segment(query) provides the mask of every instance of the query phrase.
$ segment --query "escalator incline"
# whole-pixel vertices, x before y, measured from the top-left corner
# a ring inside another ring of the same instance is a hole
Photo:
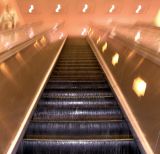
[[[45,87],[25,134],[23,139],[20,144],[18,149],[17,154],[141,154],[135,140],[133,137],[128,124],[118,104],[115,96],[94,54],[84,38],[68,38],[64,46],[52,73]]]

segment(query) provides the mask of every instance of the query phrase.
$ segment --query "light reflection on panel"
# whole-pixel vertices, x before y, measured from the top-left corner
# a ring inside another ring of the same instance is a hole
[[[157,27],[160,27],[160,11],[159,9],[155,18],[155,21],[154,22]]]
[[[112,64],[114,67],[117,63],[118,65],[119,59],[119,54],[117,53],[113,55],[115,56],[112,57]]]
[[[107,49],[107,47],[108,45],[106,41],[105,43],[102,47],[102,52],[104,53]]]
[[[40,41],[43,47],[45,47],[47,43],[47,41],[45,37],[46,36],[42,36],[42,39],[41,37]]]
[[[97,44],[99,44],[101,40],[101,38],[100,36],[97,40]]]
[[[132,89],[133,87],[133,90],[139,98],[140,97],[141,97],[145,95],[145,91],[146,91],[147,84],[142,78],[138,77],[135,79],[134,78]]]
[[[6,63],[1,63],[0,66],[0,70],[5,77],[9,80],[16,85],[16,83],[10,70]]]

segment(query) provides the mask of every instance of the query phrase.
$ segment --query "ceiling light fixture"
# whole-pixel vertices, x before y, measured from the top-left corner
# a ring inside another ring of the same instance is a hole
[[[135,36],[135,40],[134,38],[135,42],[139,43],[138,42],[140,41],[141,37],[141,33],[142,32],[138,31]]]
[[[109,13],[112,13],[115,9],[115,5],[113,4],[109,10]]]
[[[84,6],[82,10],[83,13],[86,13],[89,7],[88,4],[84,4]]]
[[[141,9],[142,9],[142,5],[138,5],[136,10],[136,14],[140,13]]]
[[[31,14],[32,13],[34,9],[34,5],[32,4],[31,4],[28,10],[29,13]]]
[[[62,8],[60,4],[57,4],[55,11],[57,13],[59,13],[60,12]]]
[[[85,28],[84,27],[81,33],[82,36],[86,35],[87,29]]]
[[[64,33],[62,33],[64,32],[60,33],[59,39],[62,39],[64,37]]]

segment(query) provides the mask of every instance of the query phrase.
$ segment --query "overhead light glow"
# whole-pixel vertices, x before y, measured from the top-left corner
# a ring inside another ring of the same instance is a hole
[[[112,13],[115,9],[115,5],[113,4],[109,10],[109,13]]]
[[[142,78],[138,77],[135,79],[134,78],[133,87],[132,85],[133,90],[136,94],[138,97],[144,96],[145,94],[146,89],[147,85],[147,84]]]
[[[83,13],[86,13],[89,7],[88,4],[84,4],[84,6],[82,10]]]
[[[158,10],[157,15],[156,15],[154,23],[155,23],[155,26],[160,27],[160,10]]]
[[[119,54],[117,52],[112,58],[112,64],[114,67],[117,63],[118,65],[119,58]]]
[[[34,5],[32,4],[31,4],[28,10],[29,13],[31,14],[32,13],[34,9]]]
[[[137,42],[138,43],[141,37],[141,33],[142,32],[138,31],[135,36],[135,42]]]
[[[105,43],[102,47],[102,52],[104,53],[107,48],[108,45],[106,41]]]
[[[62,8],[60,4],[57,4],[55,11],[57,13],[59,13],[60,12]]]
[[[101,38],[100,36],[97,40],[97,43],[98,45],[101,40]]]
[[[85,28],[84,27],[81,33],[82,36],[86,35],[87,29]]]
[[[136,14],[140,13],[141,9],[142,9],[142,5],[138,5],[136,10]]]

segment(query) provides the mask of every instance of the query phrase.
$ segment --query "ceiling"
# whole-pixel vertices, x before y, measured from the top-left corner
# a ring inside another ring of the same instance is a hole
[[[160,1],[158,0],[3,0],[4,2],[7,1],[13,4],[19,14],[19,17],[23,23],[29,23],[38,21],[42,21],[46,24],[50,24],[54,23],[58,21],[65,21],[68,31],[72,33],[81,31],[83,27],[87,26],[89,22],[99,22],[104,23],[111,19],[117,21],[127,23],[129,23],[137,21],[149,22],[153,22],[157,12],[160,8]],[[60,4],[62,8],[60,12],[56,14],[55,10],[57,6],[57,4]],[[88,6],[88,9],[86,13],[83,13],[82,11],[85,4],[89,5]],[[34,7],[33,13],[29,13],[28,10],[29,9],[32,4]],[[135,12],[139,5],[142,7],[139,13],[137,15]],[[109,11],[114,4],[114,8],[115,7],[112,13],[109,13]]]

